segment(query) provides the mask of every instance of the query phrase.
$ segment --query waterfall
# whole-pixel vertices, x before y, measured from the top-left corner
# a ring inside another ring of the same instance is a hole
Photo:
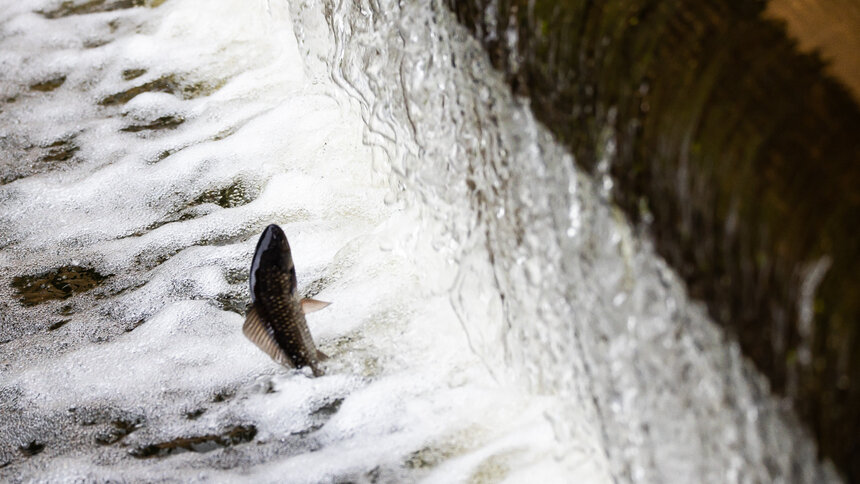
[[[440,2],[169,0],[28,1],[10,3],[0,15],[0,457],[2,481],[139,480],[294,482],[675,482],[836,481],[832,467],[817,463],[815,445],[723,332],[609,198],[610,177],[583,172],[492,69],[483,50]],[[307,320],[318,346],[331,357],[321,378],[279,367],[242,336],[248,268],[258,233],[269,223],[279,223],[290,239],[302,294],[334,302]],[[616,142],[607,131],[602,155],[610,159]]]

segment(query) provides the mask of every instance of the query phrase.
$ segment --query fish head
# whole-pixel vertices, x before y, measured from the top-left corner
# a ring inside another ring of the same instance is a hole
[[[261,291],[270,291],[274,289],[285,292],[294,296],[297,283],[294,265],[289,244],[286,236],[282,229],[276,224],[270,224],[263,232],[257,244],[251,267],[249,280],[251,297],[251,302],[255,303]],[[268,286],[284,279],[280,277],[274,278],[267,275],[274,273],[287,275],[287,287],[279,288],[272,288]]]

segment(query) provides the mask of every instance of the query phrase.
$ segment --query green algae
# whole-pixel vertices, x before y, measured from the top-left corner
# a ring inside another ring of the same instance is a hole
[[[209,203],[213,203],[223,208],[234,208],[251,202],[258,194],[258,190],[249,183],[241,179],[232,182],[230,185],[205,191],[191,202],[191,206]]]
[[[501,482],[510,471],[510,464],[514,451],[491,455],[483,460],[472,472],[467,481],[470,484],[480,484]]]
[[[244,284],[248,282],[249,276],[249,270],[246,268],[229,268],[231,269],[226,269],[224,275],[227,282],[232,285],[240,284]]]
[[[61,76],[55,77],[50,79],[32,84],[29,87],[31,91],[46,92],[50,92],[55,90],[64,84],[66,78],[65,74]]]
[[[456,445],[445,445],[437,446],[433,446],[428,446],[413,452],[408,455],[403,464],[406,468],[413,469],[429,469],[433,468],[457,455],[464,450]]]
[[[219,294],[214,301],[219,309],[226,311],[233,312],[242,316],[246,315],[248,305],[250,301],[250,297],[248,296],[246,291],[239,293]]]

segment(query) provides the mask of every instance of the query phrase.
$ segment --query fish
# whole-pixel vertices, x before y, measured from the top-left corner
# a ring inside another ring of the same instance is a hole
[[[310,367],[314,376],[324,375],[319,363],[328,357],[317,349],[307,325],[305,315],[324,308],[331,303],[309,298],[298,299],[297,290],[297,277],[289,243],[283,230],[275,223],[265,228],[258,241],[250,269],[249,284],[251,300],[243,327],[243,332],[246,337],[274,360],[288,368]]]

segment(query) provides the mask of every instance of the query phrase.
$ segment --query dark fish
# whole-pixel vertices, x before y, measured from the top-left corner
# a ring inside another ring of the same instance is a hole
[[[318,363],[327,357],[317,350],[307,326],[304,314],[325,308],[329,303],[307,298],[300,301],[296,293],[297,278],[287,237],[279,226],[272,224],[264,230],[258,242],[250,270],[251,305],[243,327],[243,334],[277,362],[289,368],[298,368],[309,366],[315,376],[323,375]]]

